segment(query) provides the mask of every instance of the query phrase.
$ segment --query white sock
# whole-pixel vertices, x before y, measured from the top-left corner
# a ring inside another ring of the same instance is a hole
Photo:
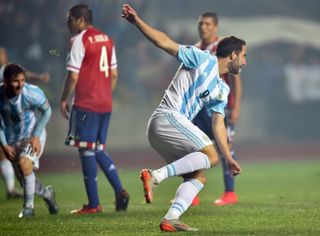
[[[155,170],[152,171],[152,174],[155,178],[158,183],[159,183],[165,179],[174,176],[178,176],[193,172],[199,170],[205,169],[209,169],[211,167],[210,162],[208,156],[201,152],[194,152],[185,156],[174,162],[159,169]]]
[[[51,198],[51,194],[47,189],[40,181],[37,177],[35,183],[35,193],[40,197],[45,199],[49,199]]]
[[[34,204],[35,186],[35,180],[36,180],[34,172],[33,172],[28,176],[24,176],[24,186],[23,184],[24,190],[24,207],[27,207],[34,208]]]
[[[11,192],[14,190],[15,182],[14,170],[10,161],[6,159],[0,161],[0,166],[3,177],[5,181],[7,192]]]
[[[199,180],[193,179],[189,179],[182,183],[177,190],[175,198],[167,213],[164,217],[165,219],[170,220],[179,219],[179,218],[190,206],[194,198],[201,190],[204,186]]]

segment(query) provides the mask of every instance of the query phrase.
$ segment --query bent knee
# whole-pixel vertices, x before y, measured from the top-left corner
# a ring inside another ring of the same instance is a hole
[[[203,153],[207,156],[210,162],[211,167],[215,166],[218,162],[218,160],[219,162],[218,153],[216,149],[213,145],[209,145],[205,147],[200,151]]]
[[[24,176],[27,176],[31,174],[33,170],[33,164],[32,160],[29,159],[25,157],[21,157],[20,159],[19,157],[19,166]]]

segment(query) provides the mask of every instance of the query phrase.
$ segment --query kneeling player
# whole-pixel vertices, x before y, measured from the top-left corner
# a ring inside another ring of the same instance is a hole
[[[1,117],[0,134],[0,139],[1,145],[6,156],[12,163],[14,167],[16,176],[23,188],[24,192],[24,205],[19,217],[28,217],[34,215],[34,197],[35,193],[44,199],[51,214],[57,214],[59,209],[55,201],[55,194],[52,186],[44,187],[36,177],[33,170],[39,168],[39,160],[44,148],[46,137],[45,127],[51,116],[51,109],[47,100],[42,90],[38,87],[25,83],[25,79],[26,75],[25,70],[16,64],[8,64],[4,70],[4,82],[0,89],[0,113]]]

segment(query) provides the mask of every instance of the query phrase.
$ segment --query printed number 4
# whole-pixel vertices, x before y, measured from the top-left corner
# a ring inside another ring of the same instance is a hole
[[[105,72],[105,77],[108,77],[109,75],[109,67],[108,62],[107,51],[105,46],[104,45],[101,49],[100,62],[100,71]]]

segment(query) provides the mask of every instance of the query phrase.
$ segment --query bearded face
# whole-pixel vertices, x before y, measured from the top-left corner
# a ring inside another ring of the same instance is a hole
[[[229,73],[234,74],[239,74],[241,69],[244,66],[240,63],[240,59],[238,55],[234,60],[230,62],[228,67],[229,71]]]
[[[231,61],[230,61],[228,65],[229,73],[234,74],[239,74],[241,70],[241,68],[245,66],[246,64],[246,46],[243,46],[241,52],[237,54],[234,52],[233,51],[233,55],[235,55],[235,58]]]

